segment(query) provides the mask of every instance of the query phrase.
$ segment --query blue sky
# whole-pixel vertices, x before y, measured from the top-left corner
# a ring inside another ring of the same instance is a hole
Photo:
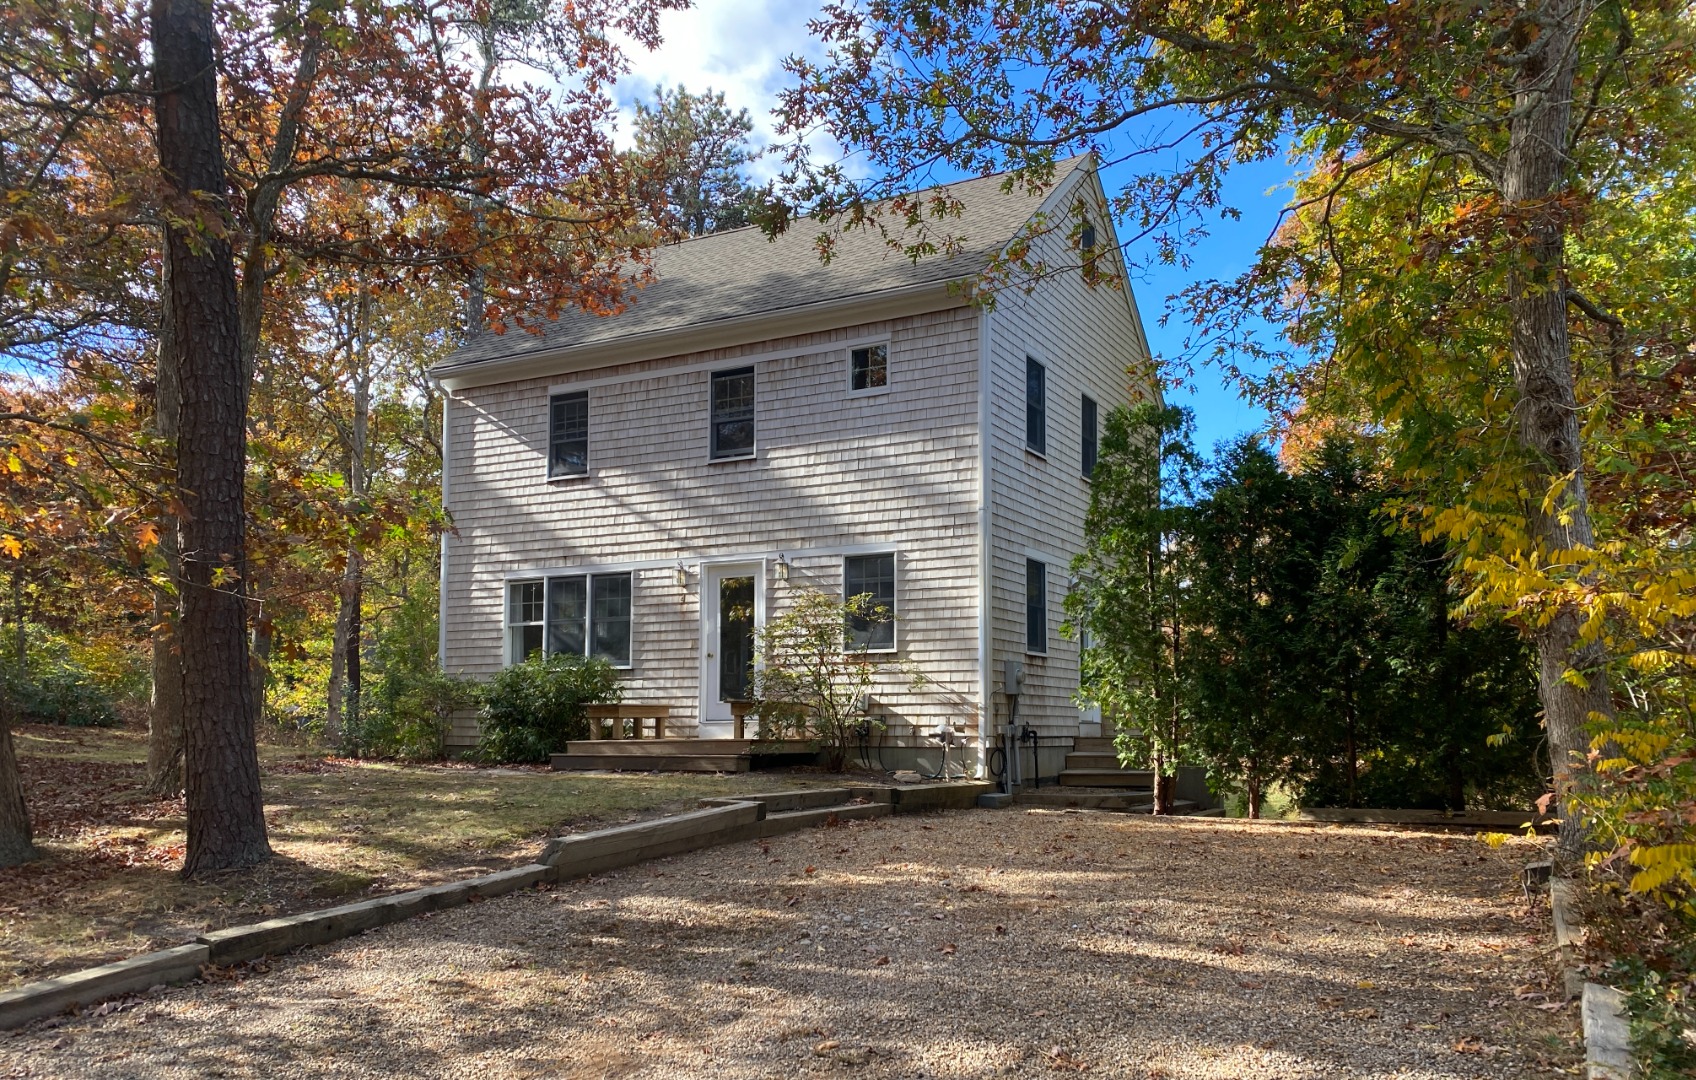
[[[633,102],[650,98],[655,84],[683,85],[693,91],[721,90],[733,107],[746,107],[756,120],[755,138],[762,143],[776,140],[769,112],[785,79],[780,63],[787,54],[817,55],[817,46],[807,35],[806,22],[819,8],[812,0],[698,0],[694,9],[666,13],[660,22],[666,41],[655,52],[634,51],[632,72],[619,89],[627,130]],[[1234,170],[1226,180],[1226,203],[1241,211],[1241,220],[1211,222],[1210,237],[1193,247],[1191,268],[1155,267],[1132,282],[1154,352],[1174,355],[1183,349],[1184,321],[1175,315],[1164,328],[1160,324],[1169,297],[1198,279],[1234,277],[1248,266],[1256,250],[1272,229],[1285,198],[1277,189],[1289,175],[1288,167],[1276,161]],[[1215,443],[1262,427],[1266,414],[1242,400],[1210,369],[1201,369],[1188,393],[1173,394],[1172,400],[1195,409],[1198,447],[1209,451]],[[1136,165],[1103,171],[1103,181],[1110,192],[1130,178]],[[1134,248],[1127,253],[1133,261],[1148,253]],[[836,152],[833,147],[818,147],[821,153]]]

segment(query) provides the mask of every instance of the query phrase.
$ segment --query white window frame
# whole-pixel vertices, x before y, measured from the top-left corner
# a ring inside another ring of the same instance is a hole
[[[846,553],[841,558],[842,578],[842,598],[845,603],[850,597],[847,591],[847,562],[851,559],[862,559],[888,556],[891,560],[892,582],[893,595],[890,602],[891,614],[891,644],[886,647],[853,648],[852,652],[873,655],[888,655],[898,653],[900,646],[899,614],[900,610],[901,578],[899,553],[894,550]],[[849,649],[845,627],[844,642],[845,652]]]
[[[888,393],[890,386],[892,344],[887,338],[853,343],[847,347],[847,388],[848,396],[856,398],[877,396]],[[885,382],[882,386],[854,389],[854,353],[863,350],[869,350],[880,347],[884,349]]]
[[[506,594],[505,630],[507,641],[507,665],[522,663],[524,658],[515,647],[517,636],[513,633],[516,628],[537,625],[542,626],[542,655],[549,655],[549,616],[552,600],[550,587],[551,581],[572,578],[584,579],[585,599],[583,634],[585,655],[592,655],[594,620],[594,580],[599,577],[624,577],[630,581],[629,656],[625,663],[611,663],[615,670],[626,671],[634,669],[635,647],[637,626],[635,597],[636,574],[632,570],[616,571],[585,570],[556,573],[528,575],[508,579],[502,583]],[[543,588],[542,612],[543,618],[540,624],[532,622],[515,623],[512,607],[514,586],[540,584]]]
[[[713,463],[755,460],[758,456],[759,436],[758,409],[759,398],[758,385],[758,365],[753,363],[738,363],[732,366],[715,367],[708,375],[708,462]],[[714,414],[714,392],[719,376],[738,374],[744,370],[753,381],[753,402],[750,420],[754,435],[753,444],[745,451],[721,455],[715,452],[717,421]]]

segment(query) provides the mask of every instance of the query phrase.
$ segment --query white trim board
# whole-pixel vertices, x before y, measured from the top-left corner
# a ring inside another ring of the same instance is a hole
[[[550,384],[548,390],[549,396],[635,382],[751,366],[779,360],[792,359],[840,351],[846,354],[850,349],[865,345],[890,342],[891,334],[885,333],[823,343],[741,354],[709,360],[649,368],[643,370]]]
[[[755,549],[699,555],[679,555],[667,558],[555,566],[505,571],[501,577],[503,582],[559,575],[661,569],[673,569],[681,562],[687,570],[698,572],[707,565],[775,560],[780,554],[792,560],[796,557],[842,556],[865,554],[901,553],[905,549],[899,543],[884,543]]]

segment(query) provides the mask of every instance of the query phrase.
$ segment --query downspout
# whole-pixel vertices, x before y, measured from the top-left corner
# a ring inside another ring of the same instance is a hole
[[[990,401],[991,371],[992,310],[980,307],[979,341],[980,345],[978,420],[979,444],[979,489],[978,512],[979,540],[978,561],[979,621],[978,648],[980,711],[978,730],[979,752],[978,779],[990,779],[988,768],[992,746],[994,719],[994,697],[990,647],[991,635],[991,453],[992,435]],[[1005,762],[1003,768],[1011,769],[1011,762]]]

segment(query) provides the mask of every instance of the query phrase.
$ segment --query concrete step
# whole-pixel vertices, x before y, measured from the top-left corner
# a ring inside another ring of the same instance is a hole
[[[1017,806],[1056,809],[1085,809],[1109,811],[1132,811],[1146,807],[1152,802],[1152,792],[1129,789],[1113,789],[1045,788],[1021,792],[1014,796],[1014,802]]]
[[[1069,770],[1076,769],[1117,770],[1122,766],[1116,752],[1070,752],[1065,759],[1065,768]]]
[[[1199,809],[1199,804],[1188,800],[1174,800],[1171,807],[1170,816],[1198,816],[1206,812]],[[1152,799],[1149,804],[1129,811],[1133,813],[1152,814]]]
[[[556,771],[571,771],[594,770],[643,772],[650,771],[681,772],[747,772],[751,768],[748,754],[687,754],[683,753],[614,755],[610,754],[582,754],[568,753],[550,755],[550,767]]]
[[[1059,782],[1062,786],[1130,788],[1152,789],[1154,776],[1151,770],[1107,769],[1068,769],[1060,773]]]

